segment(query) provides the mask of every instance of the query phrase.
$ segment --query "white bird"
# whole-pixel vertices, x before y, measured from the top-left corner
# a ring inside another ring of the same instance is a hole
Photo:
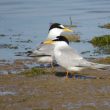
[[[48,40],[43,43],[46,44],[54,44],[55,48],[54,46],[54,52],[53,56],[55,59],[58,65],[59,65],[67,70],[66,74],[66,78],[68,78],[68,72],[80,71],[81,70],[85,68],[101,69],[104,69],[109,66],[110,68],[110,65],[99,64],[91,62],[90,62],[85,59],[80,55],[72,48],[68,45],[69,41],[63,36],[57,36],[56,39],[52,40]]]
[[[50,45],[41,43],[34,51],[29,54],[30,57],[35,57],[38,63],[43,63],[44,64],[45,63],[52,64],[53,60],[52,56],[54,47],[54,45]],[[66,27],[65,27],[62,25],[58,23],[54,23],[50,26],[47,39],[51,39],[52,40],[56,38],[56,36],[61,36],[59,35],[63,32],[73,32],[73,31]]]

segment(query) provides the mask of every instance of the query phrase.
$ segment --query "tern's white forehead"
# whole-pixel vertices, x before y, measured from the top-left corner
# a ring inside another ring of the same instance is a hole
[[[61,28],[66,28],[62,25],[60,25]]]

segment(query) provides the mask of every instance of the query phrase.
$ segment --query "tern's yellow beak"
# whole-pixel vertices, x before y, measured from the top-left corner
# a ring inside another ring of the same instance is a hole
[[[66,26],[63,30],[66,32],[72,32],[74,31],[68,28]]]
[[[49,39],[43,42],[45,44],[53,44],[54,41],[53,41]]]

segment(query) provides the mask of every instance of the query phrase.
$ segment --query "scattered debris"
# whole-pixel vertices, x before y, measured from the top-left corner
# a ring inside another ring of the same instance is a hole
[[[101,26],[98,26],[102,28],[110,29],[110,23],[106,23],[108,24],[105,24]]]
[[[21,36],[23,34],[14,34],[11,36]]]
[[[80,36],[79,35],[71,34],[65,34],[64,32],[65,37],[71,42],[80,42]],[[63,36],[63,33],[62,34]]]
[[[7,35],[4,34],[0,34],[0,37],[5,37]]]
[[[30,40],[27,40],[17,41],[15,42],[26,43],[31,43],[33,41],[29,39]]]
[[[78,26],[75,25],[68,25],[64,24],[65,27],[74,28]]]
[[[94,59],[95,62],[100,63],[106,64],[110,64],[110,57],[106,57],[104,58],[100,58]]]
[[[85,52],[81,52],[81,54],[91,53],[89,52],[91,51],[83,51]]]
[[[15,46],[11,44],[0,44],[0,48],[5,48],[14,49],[18,49],[18,46]]]
[[[27,56],[27,52],[15,52],[15,56]]]

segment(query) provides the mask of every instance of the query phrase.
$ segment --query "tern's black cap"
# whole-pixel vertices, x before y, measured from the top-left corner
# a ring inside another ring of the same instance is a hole
[[[62,29],[64,28],[60,26],[62,25],[58,23],[52,23],[49,29],[49,31],[54,28],[58,28]]]

